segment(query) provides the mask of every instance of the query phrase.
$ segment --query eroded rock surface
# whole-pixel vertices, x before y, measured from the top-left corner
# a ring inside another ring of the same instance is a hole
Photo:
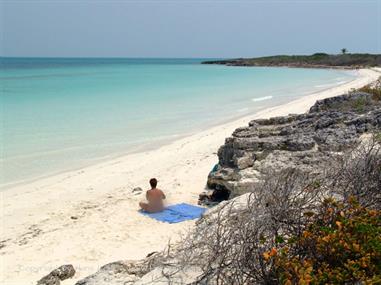
[[[95,273],[77,282],[76,285],[101,285],[99,284],[118,285],[122,284],[124,285],[133,284],[142,278],[146,274],[158,265],[158,260],[162,257],[158,254],[154,253],[148,255],[145,259],[137,261],[133,261],[127,260],[119,261],[107,264],[103,266]]]
[[[317,101],[306,114],[284,116],[267,119],[252,120],[247,127],[242,127],[235,130],[231,137],[227,138],[224,145],[218,150],[219,164],[217,170],[211,173],[208,178],[208,186],[213,189],[228,189],[233,197],[250,191],[268,168],[279,169],[293,167],[312,172],[320,170],[319,165],[334,155],[353,145],[363,133],[381,129],[381,103],[373,98],[370,94],[358,92],[352,94],[339,96]]]
[[[60,281],[62,281],[66,279],[71,278],[75,275],[75,271],[74,267],[70,264],[68,265],[63,265],[54,270],[44,277],[37,282],[37,285],[60,285]]]

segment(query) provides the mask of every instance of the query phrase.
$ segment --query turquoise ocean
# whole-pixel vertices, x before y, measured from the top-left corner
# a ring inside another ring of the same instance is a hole
[[[229,67],[218,65],[201,65],[202,59],[126,59],[114,58],[110,59],[52,58],[1,58],[0,88],[0,116],[1,120],[0,139],[1,154],[0,161],[0,187],[7,188],[12,185],[64,171],[78,168],[130,152],[144,150],[221,123],[256,112],[262,109],[284,103],[313,92],[319,91],[354,79],[355,75],[352,71],[317,69],[249,67]]]

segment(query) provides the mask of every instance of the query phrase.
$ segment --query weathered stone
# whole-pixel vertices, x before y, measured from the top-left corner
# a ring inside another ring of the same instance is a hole
[[[336,110],[339,108],[342,110],[350,109],[348,110],[356,111],[357,104],[372,105],[372,95],[362,92],[357,92],[355,93],[342,95],[340,96],[332,97],[317,101],[310,109],[310,113],[331,110]]]
[[[103,266],[95,273],[77,282],[75,285],[97,285],[101,284],[116,285],[126,285],[133,284],[150,271],[158,265],[158,261],[161,257],[161,255],[157,253],[152,253],[143,260],[133,261],[128,260],[124,261],[119,261],[107,264]]]
[[[143,192],[143,189],[139,187],[137,187],[133,189],[132,192],[132,193],[136,193]]]
[[[254,162],[254,156],[251,154],[249,153],[241,157],[236,157],[234,163],[240,170],[253,166]]]
[[[140,195],[143,191],[143,189],[139,187],[137,187],[132,190],[132,194],[136,195],[134,196]]]
[[[47,275],[38,281],[37,280],[37,285],[59,285],[61,280],[62,281],[72,277],[75,275],[75,270],[73,266],[71,265],[62,265],[56,269],[51,272]]]
[[[289,151],[303,151],[312,149],[315,145],[315,141],[312,138],[308,137],[301,137],[299,138],[291,138],[285,141],[285,148],[282,148]]]
[[[363,133],[381,129],[381,102],[373,101],[372,96],[365,93],[358,92],[317,101],[308,113],[304,114],[253,120],[249,124],[249,126],[236,129],[231,136],[225,140],[225,144],[218,150],[219,164],[219,171],[209,175],[207,186],[222,186],[228,188],[233,196],[244,191],[249,188],[242,182],[249,178],[243,170],[252,168],[260,173],[264,172],[269,168],[281,169],[288,167],[299,167],[308,171],[313,171],[319,162],[330,157],[332,152],[341,152],[357,142],[359,136]]]

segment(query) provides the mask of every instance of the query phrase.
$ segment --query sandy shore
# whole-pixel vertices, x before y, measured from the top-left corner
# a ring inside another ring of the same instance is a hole
[[[158,222],[141,215],[137,211],[137,203],[143,199],[143,194],[134,195],[131,190],[136,187],[148,188],[148,178],[157,177],[159,181],[159,187],[166,192],[168,203],[186,202],[196,204],[198,195],[204,189],[207,175],[217,160],[216,152],[235,128],[246,125],[251,119],[285,115],[292,113],[304,113],[316,100],[342,94],[353,88],[358,88],[377,79],[380,73],[373,70],[358,70],[358,77],[351,82],[317,93],[309,95],[292,102],[265,110],[226,124],[214,127],[194,135],[176,141],[154,150],[128,155],[79,170],[61,174],[9,189],[1,193],[1,206],[0,279],[0,284],[31,284],[55,268],[63,264],[73,264],[77,271],[76,278],[62,282],[68,285],[94,272],[101,266],[109,262],[122,259],[141,259],[151,252],[163,249],[169,240],[175,241],[181,232],[188,230],[194,223],[193,221],[170,225]]]

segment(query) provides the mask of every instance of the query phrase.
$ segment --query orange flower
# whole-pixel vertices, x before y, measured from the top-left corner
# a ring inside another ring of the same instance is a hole
[[[266,261],[270,258],[270,254],[268,252],[264,252],[263,255],[263,256]]]
[[[263,256],[266,261],[277,254],[277,252],[276,248],[273,247],[271,250],[272,251],[266,252],[265,253],[264,251]]]
[[[270,255],[271,257],[276,255],[277,253],[277,252],[276,248],[273,247],[270,252]]]
[[[312,234],[308,231],[303,231],[303,237],[306,238],[310,237],[311,235]]]
[[[376,216],[377,215],[377,211],[375,210],[371,210],[368,212],[370,216]]]
[[[330,238],[330,237],[328,234],[327,236],[325,236],[321,239],[325,242],[329,242]]]

